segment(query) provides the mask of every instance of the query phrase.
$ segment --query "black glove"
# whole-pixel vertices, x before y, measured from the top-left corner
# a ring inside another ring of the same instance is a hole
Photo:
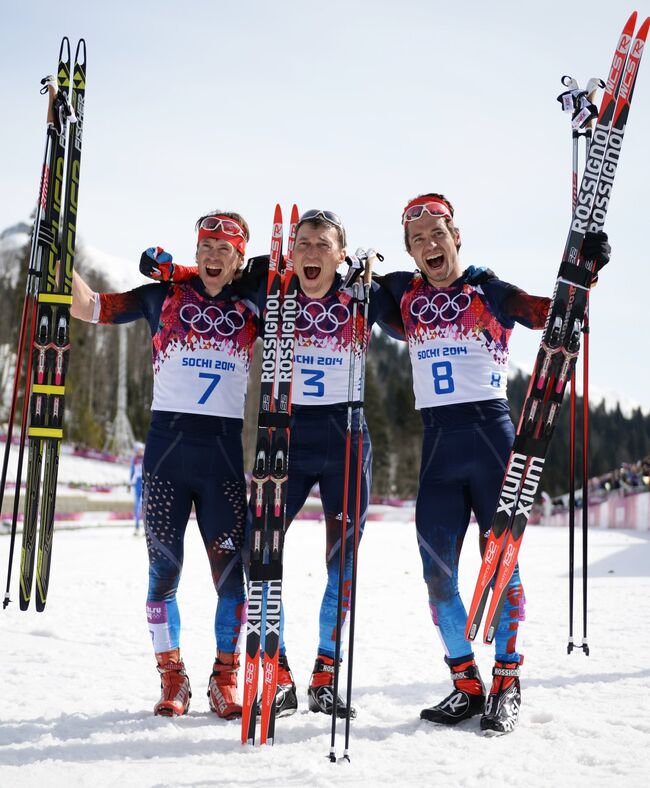
[[[496,276],[492,270],[486,267],[482,267],[470,266],[466,271],[467,283],[471,285],[479,285],[487,282],[492,279],[496,278]]]
[[[602,231],[597,232],[586,232],[581,249],[581,255],[584,261],[595,261],[595,267],[591,285],[595,285],[598,280],[598,272],[609,262],[611,253],[611,247],[609,243],[607,234]]]
[[[245,289],[256,292],[268,274],[269,260],[269,255],[263,255],[249,258],[245,266],[238,272],[233,283]]]
[[[140,273],[149,278],[164,282],[169,281],[173,278],[174,267],[172,255],[166,252],[160,247],[150,247],[142,253],[139,266]]]

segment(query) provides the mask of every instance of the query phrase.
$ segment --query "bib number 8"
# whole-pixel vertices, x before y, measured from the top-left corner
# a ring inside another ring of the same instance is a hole
[[[431,368],[434,382],[434,390],[436,394],[448,394],[454,392],[455,387],[452,375],[452,364],[447,361],[443,362],[437,362],[433,363]]]

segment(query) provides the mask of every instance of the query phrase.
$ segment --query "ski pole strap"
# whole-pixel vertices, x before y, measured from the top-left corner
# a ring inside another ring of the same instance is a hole
[[[258,427],[276,427],[285,428],[290,426],[290,414],[286,413],[270,412],[263,412],[259,414]]]
[[[569,284],[586,290],[590,289],[594,272],[590,270],[585,266],[579,266],[564,260],[561,264],[559,272],[559,279]]]

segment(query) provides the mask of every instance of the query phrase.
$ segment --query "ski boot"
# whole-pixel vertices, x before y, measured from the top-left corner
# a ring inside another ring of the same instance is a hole
[[[161,696],[154,708],[154,714],[168,717],[185,715],[188,711],[192,694],[189,679],[186,673],[184,664],[180,657],[180,649],[174,649],[170,651],[156,653],[157,668],[161,678]]]
[[[456,666],[451,666],[451,676],[455,689],[437,705],[422,710],[420,714],[421,719],[440,724],[449,725],[454,725],[484,711],[485,689],[476,662],[472,659]]]
[[[496,661],[493,670],[493,682],[485,706],[485,712],[482,717],[480,723],[481,730],[488,736],[502,735],[511,732],[515,727],[518,717],[521,704],[520,669],[520,663],[515,663]]]
[[[219,652],[213,666],[213,670],[210,676],[207,693],[209,700],[210,709],[223,719],[234,719],[242,716],[242,708],[236,697],[237,683],[237,673],[239,669],[239,653],[226,656],[225,652]],[[232,662],[225,661],[232,655]]]
[[[275,701],[275,714],[276,718],[293,715],[297,710],[297,700],[296,687],[291,670],[288,663],[286,655],[279,655],[278,662],[278,678]]]
[[[310,711],[331,715],[333,706],[334,659],[320,654],[316,659],[308,691],[308,703]],[[337,718],[346,718],[348,710],[343,700],[337,695]],[[356,718],[356,709],[351,706],[349,711],[351,720]]]

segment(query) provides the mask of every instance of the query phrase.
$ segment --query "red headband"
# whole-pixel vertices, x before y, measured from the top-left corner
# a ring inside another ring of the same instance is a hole
[[[231,244],[243,257],[245,256],[246,242],[243,237],[230,235],[222,231],[211,231],[200,229],[198,235],[198,240],[200,241],[205,238],[214,238],[219,240],[223,240]]]
[[[220,240],[224,240],[232,245],[243,257],[245,256],[246,242],[245,233],[243,227],[236,221],[229,217],[217,215],[206,217],[199,228],[198,237],[199,242],[205,238],[214,238]]]

